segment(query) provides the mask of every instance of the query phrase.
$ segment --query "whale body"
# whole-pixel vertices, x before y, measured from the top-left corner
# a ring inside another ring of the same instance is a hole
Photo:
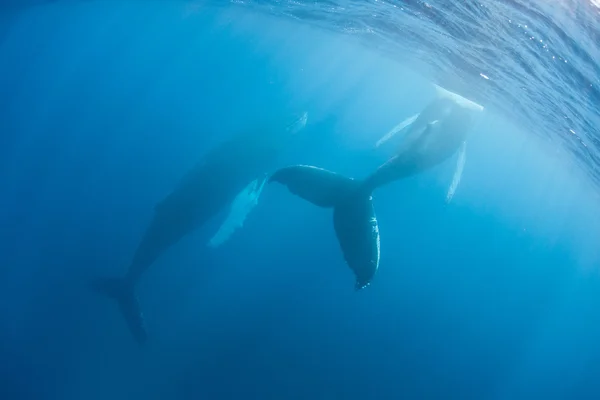
[[[279,155],[294,135],[305,127],[307,120],[307,113],[303,113],[286,126],[278,127],[268,122],[264,127],[237,135],[211,151],[185,175],[179,184],[172,192],[156,205],[153,217],[135,253],[132,261],[125,276],[120,278],[102,278],[91,281],[91,288],[116,300],[134,338],[141,343],[147,340],[147,332],[141,308],[134,288],[143,274],[158,258],[161,254],[185,236],[203,225],[220,212],[229,204],[245,210],[245,214],[233,209],[225,222],[234,226],[222,227],[217,238],[220,244],[228,238],[234,229],[240,225],[237,219],[244,219],[246,215],[258,201],[258,197],[268,173],[274,169]],[[247,186],[254,184],[255,190],[248,192]],[[245,198],[250,204],[242,204]],[[242,198],[237,203],[233,200]]]
[[[377,219],[372,202],[372,193],[378,188],[393,182],[419,173],[443,162],[459,151],[464,152],[464,143],[475,111],[482,111],[482,107],[459,96],[438,87],[438,97],[420,113],[399,124],[376,143],[377,147],[386,142],[399,132],[405,129],[409,130],[407,137],[397,149],[394,155],[363,180],[356,180],[318,167],[306,165],[296,165],[283,168],[274,173],[268,181],[280,183],[285,186],[294,194],[320,207],[333,208],[333,219],[336,235],[345,260],[355,276],[355,290],[369,286],[379,267],[380,253],[380,237]],[[460,178],[455,176],[453,182],[452,195]],[[459,157],[459,171],[464,163],[464,153]]]

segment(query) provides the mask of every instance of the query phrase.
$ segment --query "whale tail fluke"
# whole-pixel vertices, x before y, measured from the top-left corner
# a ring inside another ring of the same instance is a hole
[[[354,272],[356,279],[355,286],[356,290],[368,287],[378,268],[380,252],[379,245],[379,228],[373,207],[370,187],[367,181],[355,180],[327,170],[312,166],[298,165],[280,169],[272,175],[269,182],[277,182],[287,187],[290,192],[318,206],[326,208],[333,208],[333,222],[336,235],[346,262]]]
[[[294,194],[320,207],[329,208],[333,208],[342,203],[350,197],[358,194],[362,182],[321,168],[305,165],[296,165],[283,168],[277,171],[270,177],[269,182],[277,182],[285,186]]]
[[[90,287],[97,292],[116,300],[120,310],[126,321],[129,328],[135,339],[139,343],[143,343],[148,339],[143,316],[136,293],[135,294],[134,285],[125,279],[115,278],[102,278],[94,280],[90,283]]]

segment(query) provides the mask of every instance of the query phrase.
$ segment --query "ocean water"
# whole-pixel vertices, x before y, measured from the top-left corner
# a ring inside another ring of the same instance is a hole
[[[600,10],[596,1],[366,2],[237,1],[233,2],[59,0],[4,3],[0,10],[0,399],[23,399],[589,399],[600,398],[600,338],[600,200],[598,182],[600,123]],[[486,107],[469,133],[462,177],[451,201],[446,201],[459,155],[435,167],[377,190],[373,196],[381,237],[381,265],[370,286],[357,292],[337,242],[330,210],[315,207],[276,184],[267,184],[243,225],[218,247],[207,246],[228,208],[166,251],[144,274],[137,289],[150,337],[142,346],[134,341],[115,303],[88,289],[90,279],[124,274],[156,208],[203,156],[242,130],[261,136],[256,121],[282,121],[307,111],[307,125],[281,154],[276,168],[300,163],[318,166],[361,179],[394,154],[394,145],[375,147],[378,140],[399,123],[422,111],[436,96],[435,83]]]

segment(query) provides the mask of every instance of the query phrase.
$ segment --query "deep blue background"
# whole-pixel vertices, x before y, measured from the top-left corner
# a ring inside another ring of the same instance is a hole
[[[308,110],[309,120],[302,143],[283,157],[282,163],[310,163],[361,178],[391,154],[391,148],[372,150],[375,141],[401,120],[420,111],[436,94],[426,79],[344,38],[230,8],[214,9],[173,2],[90,2],[32,8],[15,18],[0,48],[0,399],[201,399],[352,399],[357,398],[466,399],[596,399],[600,394],[597,372],[600,367],[600,281],[597,273],[598,195],[581,173],[553,143],[543,143],[507,122],[486,113],[471,135],[463,180],[451,204],[444,203],[455,160],[418,176],[381,189],[374,195],[382,238],[382,265],[371,288],[355,293],[352,272],[345,266],[333,233],[331,211],[313,207],[277,186],[268,186],[245,226],[216,251],[205,247],[219,220],[177,244],[148,271],[139,289],[152,338],[144,349],[134,343],[114,304],[86,290],[89,278],[124,273],[157,203],[205,152],[258,117]]]

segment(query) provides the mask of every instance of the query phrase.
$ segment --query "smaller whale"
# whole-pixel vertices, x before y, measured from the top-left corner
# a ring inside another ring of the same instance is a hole
[[[320,207],[333,208],[333,219],[334,229],[345,260],[355,276],[355,289],[359,290],[369,286],[378,269],[380,260],[380,236],[378,224],[372,201],[372,194],[376,189],[395,181],[414,175],[444,162],[460,149],[466,138],[466,131],[457,128],[468,126],[473,115],[469,108],[459,105],[451,99],[441,98],[412,121],[414,135],[397,150],[396,154],[363,180],[356,180],[315,166],[303,165],[290,166],[278,170],[269,178],[269,182],[276,182],[287,187],[290,192]]]

